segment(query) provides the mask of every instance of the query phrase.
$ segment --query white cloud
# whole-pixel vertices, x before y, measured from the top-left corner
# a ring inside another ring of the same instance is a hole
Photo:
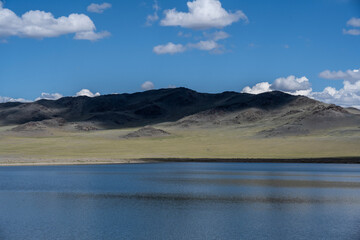
[[[299,96],[310,96],[313,90],[312,88],[308,88],[310,89],[302,90],[297,90],[293,92],[286,92],[289,94]]]
[[[148,81],[144,82],[141,86],[142,90],[146,90],[145,91],[154,89],[155,86],[154,85],[151,81]]]
[[[213,33],[209,33],[211,34],[205,32],[204,35],[206,37],[211,40],[217,41],[229,38],[230,36],[229,34],[223,31],[217,31]]]
[[[175,9],[164,10],[165,18],[161,21],[161,25],[166,26],[178,26],[186,28],[197,29],[222,28],[231,25],[231,24],[240,20],[248,21],[247,16],[243,12],[239,10],[235,12],[229,12],[223,8],[219,0],[195,0],[192,2],[188,2],[187,4],[189,12],[179,12]]]
[[[41,93],[40,97],[36,98],[35,101],[42,100],[42,99],[49,100],[57,100],[65,96],[59,93]],[[82,90],[76,93],[74,97],[84,96],[91,97],[95,97],[100,96],[100,93],[92,93],[90,90],[86,89],[82,89]],[[17,98],[17,99],[9,97],[1,97],[0,95],[0,103],[11,102],[33,102],[32,100],[28,100],[21,98]]]
[[[231,12],[224,9],[221,4],[220,0],[195,0],[187,2],[188,12],[179,12],[175,9],[169,9],[164,11],[165,17],[160,23],[163,26],[178,26],[195,30],[201,29],[222,28],[230,25],[235,22],[242,20],[248,22],[247,16],[241,11]],[[218,41],[226,39],[230,37],[230,35],[223,31],[217,31],[212,33],[206,32],[203,33],[203,37],[194,37],[195,42],[184,44],[175,44],[171,42],[165,45],[159,45],[154,47],[153,51],[158,54],[170,54],[181,53],[193,49],[205,51],[209,51],[212,53],[216,53],[220,54],[225,52],[225,46],[218,44]],[[178,32],[178,37],[190,37],[193,35],[189,33]],[[152,14],[147,18],[153,19]]]
[[[360,109],[360,81],[353,83],[351,83],[347,81],[344,82],[344,87],[338,90],[332,87],[327,87],[321,92],[315,92],[311,93],[310,97],[311,97],[318,100],[323,102],[330,103],[338,105],[345,107],[355,107]]]
[[[359,81],[360,81],[360,69],[356,69],[352,70],[346,70],[345,72],[341,71],[334,71],[326,70],[320,73],[319,75],[321,78],[335,80],[341,80],[348,81],[352,83]]]
[[[258,94],[266,92],[268,92],[272,91],[271,88],[271,84],[267,82],[260,82],[262,83],[257,83],[255,86],[251,87],[248,86],[243,89],[242,92],[245,93],[254,94]]]
[[[9,9],[3,8],[3,4],[0,5],[0,38],[15,36],[26,38],[40,38],[38,39],[56,37],[68,34],[79,34],[92,32],[92,35],[90,39],[84,37],[80,39],[92,40],[97,33],[95,25],[89,17],[83,14],[79,14],[75,13],[57,18],[54,17],[52,13],[36,10],[32,10],[25,13],[21,16],[17,16],[14,12]]]
[[[343,80],[343,88],[336,90],[335,88],[329,87],[325,88],[322,92],[315,92],[311,93],[311,97],[312,97],[321,101],[329,103],[333,103],[341,106],[348,107],[356,107],[360,109],[360,69],[353,69],[355,70],[337,71],[333,71],[327,70],[320,73],[319,75],[321,78],[335,80]]]
[[[275,90],[279,90],[279,91],[295,93],[297,91],[302,91],[310,89],[311,84],[310,86],[309,80],[305,77],[297,78],[296,77],[292,75],[285,78],[277,78],[271,86],[272,89]]]
[[[193,49],[195,49],[203,51],[216,51],[216,50],[221,48],[222,46],[215,41],[213,40],[207,40],[205,41],[200,41],[196,43],[190,43],[184,46],[185,45],[179,44],[175,44],[171,42],[165,45],[159,45],[153,48],[153,52],[154,52],[159,55],[164,54],[172,54],[180,53]]]
[[[208,51],[213,50],[219,47],[219,44],[216,42],[212,40],[207,40],[209,41],[201,41],[195,44],[190,44],[189,43],[188,48],[194,48],[199,50]]]
[[[360,27],[360,18],[354,18],[356,17],[352,18],[347,22],[347,25],[354,27]]]
[[[148,15],[146,21],[147,19],[146,24],[146,25],[150,26],[159,19],[158,14],[156,12],[152,15]]]
[[[259,83],[252,87],[246,86],[241,92],[253,94],[258,94],[266,92],[275,91],[281,91],[294,95],[309,95],[312,91],[311,85],[308,79],[305,77],[298,78],[292,75],[285,78],[278,78],[271,84],[267,82],[263,82]]]
[[[217,31],[213,33],[209,33],[203,32],[204,37],[208,40],[202,40],[195,43],[189,43],[185,45],[179,44],[175,44],[171,42],[165,45],[159,45],[155,47],[154,47],[153,51],[157,54],[172,54],[181,53],[190,50],[195,49],[203,51],[210,51],[213,53],[223,53],[224,48],[225,47],[217,42],[219,41],[227,38],[231,36],[227,33],[223,31]],[[177,36],[183,36],[183,32],[179,32]]]
[[[87,31],[89,32],[80,32],[75,35],[74,39],[81,40],[86,40],[95,41],[111,36],[111,33],[107,31],[98,32],[98,33],[91,31]]]
[[[231,36],[227,33],[223,31],[218,31],[214,33],[213,36],[213,40],[216,41],[226,39],[230,37]]]
[[[305,77],[297,78],[293,76],[290,76],[286,78],[279,78],[275,80],[273,84],[266,82],[259,83],[252,87],[246,87],[241,91],[245,93],[256,94],[278,90],[294,95],[301,95],[309,97],[326,103],[339,105],[345,107],[355,107],[360,109],[360,77],[359,75],[360,69],[354,69],[356,70],[338,71],[330,71],[328,70],[320,73],[320,77],[327,79],[342,79],[344,80],[342,88],[338,90],[332,87],[326,87],[323,91],[319,92],[313,92],[309,80]]]
[[[343,29],[343,34],[350,35],[352,35],[356,36],[360,35],[360,30],[358,29],[351,29],[349,30]]]
[[[152,15],[148,15],[147,18],[146,25],[150,26],[155,22],[159,20],[158,12],[160,9],[159,5],[157,0],[154,0],[153,8],[154,12]]]
[[[80,90],[82,91],[77,92],[75,96],[77,97],[80,96],[95,97],[101,96],[100,95],[100,93],[99,92],[95,93],[95,94],[90,91],[91,90],[85,89]]]
[[[40,99],[53,100],[57,100],[63,97],[63,95],[58,93],[42,93],[40,97],[36,98],[35,101],[42,100]]]
[[[167,43],[169,44],[163,45],[159,45],[154,47],[153,50],[156,54],[160,55],[161,54],[171,54],[180,53],[186,51],[186,47],[181,44],[175,44],[171,42]]]
[[[21,98],[17,98],[17,99],[9,97],[1,97],[0,95],[0,103],[13,102],[30,102],[32,101]],[[0,4],[1,6],[1,1]]]
[[[87,11],[95,13],[102,13],[107,9],[111,8],[112,6],[111,4],[107,3],[97,4],[93,3],[91,4],[87,7]]]
[[[354,18],[356,17],[352,18],[347,22],[348,27],[349,26],[353,27],[357,28],[355,27],[360,27],[360,18]],[[343,34],[352,35],[356,36],[359,35],[360,35],[360,29],[343,29]]]

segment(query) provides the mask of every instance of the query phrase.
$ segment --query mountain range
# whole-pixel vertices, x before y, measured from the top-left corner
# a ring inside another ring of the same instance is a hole
[[[347,109],[334,105],[324,103],[302,96],[296,96],[277,91],[269,92],[256,95],[234,92],[226,92],[215,94],[201,93],[185,88],[169,88],[129,94],[121,94],[105,95],[92,98],[84,96],[76,97],[66,97],[56,100],[41,100],[30,103],[8,103],[0,104],[0,126],[15,126],[11,129],[18,132],[27,131],[35,131],[50,128],[85,131],[104,129],[116,129],[142,127],[159,124],[175,126],[182,128],[215,128],[221,126],[264,126],[255,134],[268,137],[292,135],[306,135],[314,132],[346,128],[347,131],[360,131],[360,111],[352,108]]]

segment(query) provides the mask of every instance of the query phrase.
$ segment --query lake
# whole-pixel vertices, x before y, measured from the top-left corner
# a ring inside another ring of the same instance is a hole
[[[83,166],[0,167],[0,240],[15,239],[156,239],[307,239],[360,239],[360,165],[248,163],[156,163],[150,164],[99,165]]]

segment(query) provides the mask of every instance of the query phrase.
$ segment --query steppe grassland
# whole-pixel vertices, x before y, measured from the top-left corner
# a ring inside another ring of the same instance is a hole
[[[252,127],[247,128],[221,127],[213,129],[207,128],[187,128],[161,126],[162,129],[172,133],[170,137],[150,138],[136,138],[128,139],[121,137],[137,129],[109,130],[86,132],[67,132],[54,130],[49,134],[14,134],[7,131],[9,127],[0,127],[0,159],[8,160],[21,158],[38,159],[78,159],[84,161],[88,159],[128,159],[151,158],[240,158],[306,158],[329,157],[355,157],[360,156],[360,134],[337,134],[320,133],[310,136],[263,138],[255,136],[260,129]]]

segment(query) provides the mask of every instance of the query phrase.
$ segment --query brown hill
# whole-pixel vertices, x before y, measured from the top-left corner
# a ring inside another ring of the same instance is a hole
[[[130,133],[124,136],[124,138],[132,138],[149,137],[159,137],[170,136],[171,134],[163,130],[151,127],[145,127]]]

